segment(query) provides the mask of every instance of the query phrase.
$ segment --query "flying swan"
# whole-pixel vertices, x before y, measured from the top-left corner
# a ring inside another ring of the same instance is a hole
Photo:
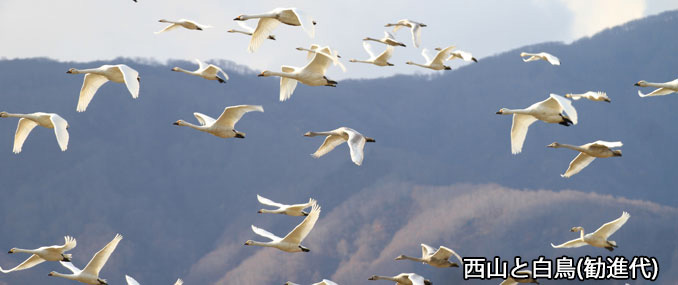
[[[393,51],[394,47],[389,45],[382,53],[377,56],[375,56],[371,49],[371,45],[367,41],[363,41],[363,46],[366,52],[369,54],[370,58],[365,60],[350,59],[349,62],[355,62],[373,64],[379,66],[393,66],[394,64],[387,62],[392,56]]]
[[[29,249],[25,249],[13,248],[9,250],[9,253],[28,253],[33,255],[17,266],[9,270],[5,270],[0,267],[0,272],[5,273],[9,273],[15,271],[23,270],[31,268],[45,261],[62,261],[71,262],[72,254],[65,254],[65,252],[69,251],[76,247],[77,243],[73,237],[65,236],[65,241],[64,245],[60,245],[46,246],[31,250]]]
[[[86,74],[83,83],[80,93],[76,111],[80,112],[84,112],[95,94],[100,87],[109,80],[118,83],[125,83],[126,86],[134,99],[138,98],[140,86],[140,77],[137,71],[123,64],[117,65],[104,65],[98,68],[78,70],[79,69],[71,68],[66,72],[69,74]]]
[[[527,62],[539,60],[544,60],[548,62],[553,65],[560,65],[560,62],[558,58],[550,54],[545,52],[537,53],[533,53],[521,52],[520,56],[522,57],[524,62]],[[524,57],[530,57],[526,59]]]
[[[431,246],[421,243],[422,253],[422,258],[410,257],[405,255],[401,255],[395,258],[395,260],[410,260],[423,263],[428,264],[432,266],[440,268],[451,267],[459,267],[460,264],[463,264],[463,260],[457,253],[450,249],[444,246],[440,246],[437,250]],[[459,263],[449,261],[449,257],[455,256]]]
[[[48,274],[48,276],[52,276],[64,278],[92,285],[104,285],[108,284],[106,280],[99,278],[99,273],[123,237],[117,233],[113,240],[93,256],[93,257],[83,270],[80,270],[71,263],[62,261],[60,263],[65,267],[72,271],[72,274],[66,274],[58,273],[53,271]]]
[[[316,53],[321,53],[331,58],[333,62],[334,66],[338,66],[343,70],[341,71],[346,72],[346,68],[339,60],[341,57],[336,50],[332,51],[334,53],[332,54],[328,54],[321,51],[320,46],[321,45],[316,44],[312,44],[309,49],[301,47],[300,47],[295,48],[300,51],[306,51],[307,53],[307,60],[310,61],[312,60]]]
[[[647,82],[642,80],[634,84],[635,86],[644,87],[657,87],[659,88],[648,94],[644,94],[640,91],[637,92],[640,97],[657,96],[661,96],[670,94],[678,92],[678,79],[663,83],[657,83]]]
[[[550,94],[550,97],[544,101],[538,102],[524,109],[510,109],[502,108],[495,114],[506,115],[513,114],[513,121],[511,129],[511,149],[513,154],[517,154],[521,152],[529,126],[536,121],[539,120],[549,123],[557,123],[565,126],[577,125],[577,114],[576,109],[572,106],[571,101],[556,94]],[[567,115],[563,114],[564,111]]]
[[[59,146],[62,151],[66,151],[68,146],[69,138],[68,130],[69,126],[67,121],[57,114],[53,113],[47,113],[39,112],[27,114],[15,114],[4,112],[0,112],[0,118],[15,117],[20,118],[18,124],[15,134],[13,149],[13,152],[18,154],[22,151],[22,147],[30,132],[38,125],[45,128],[54,129],[55,135]]]
[[[385,36],[383,37],[385,38],[377,39],[369,37],[364,38],[363,41],[373,41],[382,43],[387,45],[394,46],[400,46],[405,47],[407,46],[403,43],[396,41],[395,38],[392,33],[388,32],[389,31],[384,31]]]
[[[460,50],[455,50],[450,52],[450,55],[447,61],[452,60],[456,58],[462,59],[463,61],[472,62],[470,61],[477,62],[479,61],[474,57],[473,57],[472,53]],[[439,48],[435,48],[436,51],[439,51],[443,49],[438,47]]]
[[[227,107],[223,112],[216,120],[204,114],[195,112],[194,115],[201,125],[195,125],[182,120],[179,120],[173,123],[173,125],[182,126],[187,126],[200,131],[206,132],[221,138],[245,138],[245,133],[234,130],[235,125],[241,118],[245,114],[252,111],[264,112],[263,107],[258,105],[240,105]]]
[[[283,238],[281,238],[267,231],[252,225],[251,227],[254,232],[259,235],[272,240],[269,242],[259,242],[250,240],[246,241],[245,245],[250,245],[276,248],[286,252],[309,252],[309,249],[301,245],[301,243],[305,237],[309,234],[319,217],[321,209],[319,205],[314,204],[310,213],[305,219]]]
[[[429,59],[428,50],[424,48],[421,54],[425,58],[426,62],[425,64],[420,64],[409,61],[406,64],[419,66],[425,68],[436,70],[451,70],[451,67],[445,65],[442,63],[449,58],[450,54],[455,47],[453,45],[448,47],[440,50],[433,59]]]
[[[433,283],[428,280],[424,279],[424,277],[414,273],[402,273],[393,277],[387,276],[380,276],[374,275],[367,280],[387,280],[391,281],[396,282],[397,285],[430,285]]]
[[[616,242],[607,239],[618,230],[626,223],[630,216],[630,213],[624,211],[621,217],[613,221],[606,223],[594,232],[585,235],[583,227],[573,227],[570,231],[575,232],[580,231],[580,238],[575,239],[556,246],[557,245],[551,244],[552,248],[575,248],[590,245],[596,247],[604,248],[612,252],[617,246]]]
[[[200,67],[195,71],[191,71],[185,70],[179,67],[175,67],[171,69],[172,71],[181,72],[191,75],[198,76],[208,80],[218,80],[219,83],[225,83],[229,78],[227,74],[220,68],[212,64],[207,65],[207,64],[203,62],[196,58],[195,61]],[[218,76],[220,72],[223,77]]]
[[[600,92],[588,91],[588,92],[581,94],[575,94],[569,93],[565,95],[566,98],[570,98],[574,100],[579,100],[583,98],[593,101],[604,101],[610,103],[611,101],[610,99],[605,92]]]
[[[309,131],[303,135],[308,137],[323,136],[327,136],[323,144],[312,155],[313,157],[318,158],[326,154],[331,151],[337,146],[345,142],[349,145],[351,158],[354,163],[359,166],[361,165],[364,157],[364,147],[366,142],[376,142],[373,138],[363,136],[362,134],[350,128],[345,127],[341,127],[334,130],[325,132],[315,132]]]
[[[275,202],[259,195],[257,195],[257,200],[258,198],[259,203],[270,206],[279,208],[274,210],[262,209],[259,210],[258,213],[263,213],[282,214],[292,216],[308,216],[309,213],[302,210],[313,206],[316,202],[314,199],[310,198],[308,203],[302,204],[287,205]]]
[[[238,21],[236,22],[243,30],[232,29],[228,30],[227,31],[227,32],[232,33],[238,33],[248,35],[248,36],[252,36],[255,30],[251,27],[246,24],[242,21]],[[267,39],[272,40],[276,40],[276,39],[275,35],[270,34],[267,38]]]
[[[182,27],[191,30],[197,30],[201,31],[207,28],[211,28],[211,26],[206,25],[202,25],[194,21],[189,20],[185,19],[181,19],[177,21],[172,21],[164,19],[162,19],[157,22],[168,23],[170,24],[162,30],[154,33],[158,34],[176,29],[180,27]]]
[[[623,147],[622,141],[610,142],[598,140],[598,141],[578,146],[562,144],[555,142],[547,146],[551,148],[566,148],[581,152],[571,161],[568,168],[564,174],[561,174],[561,177],[568,178],[578,173],[590,164],[595,158],[622,157],[622,150],[612,150],[611,148]]]
[[[385,27],[389,27],[393,26],[393,33],[397,32],[400,28],[405,27],[409,27],[412,35],[412,42],[417,49],[421,44],[421,28],[428,26],[425,24],[413,21],[406,19],[402,19],[394,24],[390,23],[386,24]]]
[[[243,21],[251,19],[259,19],[257,26],[252,35],[248,49],[249,52],[255,52],[268,37],[275,28],[281,23],[293,26],[301,26],[304,31],[312,38],[314,37],[316,22],[310,17],[305,15],[303,12],[296,8],[277,8],[267,13],[252,15],[241,15],[235,18],[234,21]]]

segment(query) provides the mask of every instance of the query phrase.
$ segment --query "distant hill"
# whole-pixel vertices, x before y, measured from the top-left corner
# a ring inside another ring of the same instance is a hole
[[[438,284],[449,284],[461,279],[460,270],[439,271],[412,263],[390,260],[399,254],[417,255],[419,243],[448,244],[464,254],[514,256],[608,254],[603,249],[552,250],[548,244],[574,237],[567,229],[582,224],[589,231],[629,210],[630,222],[615,235],[622,255],[648,254],[660,257],[662,284],[674,284],[678,279],[673,264],[677,257],[675,217],[678,205],[675,171],[678,165],[678,130],[675,126],[678,95],[640,99],[633,84],[641,79],[662,82],[678,78],[678,37],[678,12],[669,12],[626,24],[570,44],[548,43],[515,49],[436,76],[397,76],[380,79],[340,81],[337,88],[299,86],[289,102],[278,102],[278,79],[256,77],[256,73],[233,63],[221,62],[232,79],[225,85],[170,71],[173,66],[192,67],[193,63],[179,60],[166,65],[146,61],[120,59],[109,62],[71,63],[41,58],[0,61],[0,109],[20,113],[41,111],[58,113],[70,122],[69,151],[59,152],[52,130],[35,128],[19,156],[11,152],[17,119],[0,119],[0,194],[0,246],[28,248],[62,242],[62,235],[76,236],[79,246],[73,251],[75,264],[82,266],[118,232],[126,236],[101,274],[112,284],[121,284],[128,273],[144,284],[168,284],[183,276],[187,284],[235,284],[230,280],[245,280],[243,284],[281,284],[289,279],[302,284],[333,276],[345,284],[365,284],[369,274],[396,274],[402,269],[420,272]],[[324,208],[317,228],[307,241],[311,254],[290,256],[270,250],[241,246],[246,239],[258,239],[248,226],[252,223],[282,235],[300,221],[296,218],[257,214],[257,193],[277,201],[295,203],[315,197]],[[537,122],[530,128],[522,154],[511,155],[509,135],[512,117],[493,114],[501,107],[522,108],[556,93],[583,92],[590,90],[606,91],[613,103],[576,101],[580,124],[568,127]],[[126,63],[141,73],[140,99],[133,100],[123,85],[108,82],[98,92],[85,113],[74,112],[83,77],[64,73],[69,67],[86,68],[108,63]],[[236,127],[247,134],[247,139],[222,139],[170,124],[179,119],[194,121],[193,111],[218,116],[227,105],[262,104],[266,113],[248,113]],[[376,143],[367,145],[364,166],[352,165],[345,145],[317,160],[310,156],[323,140],[301,136],[308,130],[329,130],[346,125],[376,139]],[[576,152],[544,147],[551,142],[582,144],[597,140],[624,141],[623,158],[599,159],[571,179],[560,178]],[[46,275],[50,270],[67,271],[58,264],[44,264],[30,270],[0,276],[0,284],[71,284]],[[522,63],[519,51],[546,51],[559,56],[563,65],[555,67],[543,62]],[[26,255],[0,255],[2,268],[17,265]],[[443,228],[429,235],[433,223],[421,229],[416,222],[439,220]],[[501,220],[485,228],[478,225],[494,218]],[[428,204],[434,203],[440,212],[431,213]]]

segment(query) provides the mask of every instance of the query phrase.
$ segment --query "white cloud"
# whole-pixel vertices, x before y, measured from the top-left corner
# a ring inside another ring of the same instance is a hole
[[[644,16],[647,6],[645,0],[561,0],[566,7],[573,13],[573,18],[570,37],[574,39],[584,36],[590,36],[607,28],[613,27]]]

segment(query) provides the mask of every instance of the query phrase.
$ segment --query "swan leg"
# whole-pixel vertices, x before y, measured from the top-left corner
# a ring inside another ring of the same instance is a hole
[[[226,81],[220,77],[218,76],[216,77],[219,83],[226,83]]]
[[[568,117],[564,116],[561,113],[560,115],[563,119],[563,121],[559,122],[560,125],[569,126],[573,124],[573,123]]]
[[[614,248],[610,246],[608,247],[606,247],[604,248],[611,252],[615,249]]]

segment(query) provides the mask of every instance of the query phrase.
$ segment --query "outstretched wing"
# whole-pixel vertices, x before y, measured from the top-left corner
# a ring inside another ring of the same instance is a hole
[[[321,210],[320,206],[316,204],[312,205],[312,209],[306,218],[289,233],[282,239],[284,242],[288,242],[294,244],[300,244],[303,239],[308,235],[313,228],[319,217]]]
[[[552,64],[553,65],[560,65],[560,62],[558,58],[550,54],[546,53],[542,53],[542,56],[544,56],[548,62]]]
[[[296,88],[298,82],[297,80],[286,77],[281,77],[280,80],[280,89],[279,100],[281,101],[285,101],[290,98]],[[295,71],[294,67],[287,66],[283,66],[282,65],[281,70],[286,73],[291,73]]]
[[[207,115],[201,113],[195,112],[194,111],[194,115],[201,125],[205,126],[206,125],[212,125],[216,120],[213,118]]]
[[[408,279],[411,281],[412,285],[424,285],[425,283],[425,278],[421,276],[413,273],[408,276]]]
[[[139,94],[140,85],[139,78],[139,73],[135,70],[126,65],[122,64],[117,66],[118,68],[123,75],[124,81],[129,91],[134,99],[138,98]]]
[[[677,91],[665,88],[659,88],[648,94],[643,94],[639,89],[638,94],[640,97],[657,96],[661,96],[671,94]]]
[[[66,236],[64,237],[65,241],[64,245],[61,246],[60,249],[62,252],[66,252],[71,250],[77,246],[77,242],[76,239],[70,236]]]
[[[34,254],[20,264],[13,268],[8,270],[5,270],[0,267],[0,272],[5,273],[10,273],[10,272],[22,270],[30,268],[35,266],[45,261],[45,260],[41,258],[37,255]]]
[[[179,280],[178,278],[174,285],[183,285],[184,282],[183,281],[180,277]]]
[[[366,138],[361,134],[353,130],[349,129],[344,131],[348,134],[348,140],[347,142],[349,146],[351,158],[354,163],[359,166],[361,165],[364,158],[364,147],[366,142]]]
[[[74,274],[78,274],[82,272],[83,271],[73,265],[71,262],[68,262],[60,261],[60,264],[71,271]]]
[[[422,49],[421,55],[423,56],[427,64],[431,62],[430,58],[428,54],[428,49],[424,48],[425,49]]]
[[[296,16],[302,28],[309,36],[309,37],[314,38],[315,31],[315,27],[313,19],[301,10],[295,8],[291,8],[292,11]]]
[[[207,68],[207,64],[200,60],[196,58],[196,59],[193,60],[199,65],[199,67],[197,71],[198,72],[202,71]],[[242,21],[238,21],[239,24]]]
[[[327,68],[334,62],[331,50],[327,47],[315,50],[315,55],[311,61],[305,66],[302,68],[308,70],[311,72],[320,74],[325,75]]]
[[[371,48],[371,44],[367,41],[363,41],[363,47],[365,51],[369,54],[371,60],[375,58],[375,56]]]
[[[126,281],[128,285],[140,285],[140,283],[138,282],[133,278],[128,275],[125,275]]]
[[[69,140],[68,125],[67,121],[58,115],[53,113],[50,117],[50,119],[54,127],[54,131],[56,136],[57,141],[62,151],[66,151],[68,144]]]
[[[622,147],[623,145],[622,141],[610,142],[600,140],[593,142],[593,145],[599,145],[604,146],[608,148],[615,148]]]
[[[285,205],[275,202],[267,198],[257,195],[257,200],[258,198],[259,203],[266,205],[276,207],[280,207],[278,208],[285,206]]]
[[[422,243],[421,245],[422,253],[422,258],[424,258],[428,256],[433,254],[436,251],[435,248],[432,247],[428,245]]]
[[[105,76],[95,74],[91,73],[87,73],[84,77],[83,85],[82,85],[76,109],[77,112],[84,112],[95,94],[100,87],[105,83],[109,81]]]
[[[455,256],[459,261],[460,266],[463,262],[462,258],[456,252],[451,249],[444,246],[442,246],[433,254],[433,258],[443,260],[448,260],[451,256]]]
[[[155,32],[155,34],[159,34],[165,32],[173,30],[180,27],[180,25],[176,24],[171,24],[169,25],[162,30],[157,32]]]
[[[271,18],[260,18],[256,28],[252,35],[249,46],[248,47],[248,51],[251,53],[255,52],[268,37],[272,32],[280,23],[277,19]]]
[[[337,146],[347,141],[345,139],[338,135],[331,135],[327,136],[323,143],[312,155],[315,159],[316,158],[320,157],[328,153]]]
[[[234,106],[226,107],[224,111],[214,123],[219,126],[226,127],[234,128],[235,124],[239,121],[244,114],[253,111],[265,112],[264,111],[263,107],[259,105],[240,105]]]
[[[90,261],[85,267],[83,271],[94,276],[98,276],[101,269],[106,263],[110,256],[115,250],[119,242],[122,240],[123,236],[117,233],[113,240],[107,244],[107,245],[94,255],[94,256]]]
[[[571,101],[559,95],[555,94],[550,94],[550,98],[544,101],[545,106],[555,109],[562,110],[568,115],[572,123],[576,125],[578,121],[578,117],[576,109],[573,106]],[[558,106],[554,105],[557,104]]]
[[[34,128],[38,125],[35,121],[25,118],[21,118],[18,123],[15,135],[13,150],[14,153],[19,153],[22,151],[22,147],[27,137]]]
[[[418,24],[412,23],[411,34],[412,32],[412,40],[416,48],[418,48],[421,44],[421,26]]]
[[[537,120],[534,116],[523,114],[513,114],[513,120],[511,130],[511,148],[512,154],[517,154],[521,152],[528,130],[529,126]]]
[[[621,217],[613,221],[607,223],[603,225],[593,233],[592,234],[593,236],[597,236],[606,239],[613,234],[620,228],[625,224],[630,217],[629,213],[624,211]]]
[[[251,228],[255,234],[265,237],[272,240],[273,241],[277,241],[281,239],[281,238],[263,229],[257,227],[253,225],[251,225]]]
[[[385,50],[374,60],[377,62],[387,62],[392,56],[393,50],[394,52],[394,47],[389,45],[387,45]]]
[[[448,59],[450,54],[455,47],[456,46],[449,46],[439,51],[436,55],[432,61],[432,63],[443,64],[444,61]]]
[[[571,161],[568,168],[565,173],[560,176],[567,178],[568,178],[578,173],[586,167],[593,161],[594,161],[596,157],[590,156],[584,153],[581,153]]]
[[[581,247],[587,245],[587,243],[582,240],[580,239],[582,238],[578,238],[564,243],[559,245],[555,245],[551,243],[551,246],[554,248],[576,248]]]
[[[249,33],[253,33],[254,32],[254,28],[251,27],[246,24],[245,21],[236,21],[237,24],[243,29],[247,32]]]

